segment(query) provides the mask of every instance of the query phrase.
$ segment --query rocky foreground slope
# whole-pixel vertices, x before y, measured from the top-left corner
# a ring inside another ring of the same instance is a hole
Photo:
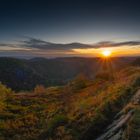
[[[139,92],[136,92],[140,86],[140,67],[129,67],[118,72],[114,71],[114,73],[102,73],[98,74],[94,80],[89,80],[82,76],[78,77],[71,81],[66,85],[62,86],[46,88],[40,85],[39,85],[32,91],[24,91],[17,93],[15,93],[5,86],[0,83],[0,140],[84,140],[109,139],[115,139],[120,138],[126,140],[139,140],[140,130],[140,109],[138,104],[139,102]]]
[[[102,135],[95,140],[121,140],[125,138],[123,138],[124,134],[123,133],[125,132],[125,128],[132,117],[135,111],[134,109],[136,108],[135,107],[131,108],[128,112],[125,112],[125,108],[122,109],[114,118],[113,122],[107,127]],[[135,106],[140,105],[140,90],[138,90],[135,95],[134,95],[129,103],[130,104]]]

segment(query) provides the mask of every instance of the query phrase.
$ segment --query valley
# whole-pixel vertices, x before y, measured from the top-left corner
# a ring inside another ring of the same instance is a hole
[[[95,74],[94,79],[90,78],[86,75],[80,74],[63,85],[46,87],[40,83],[30,90],[25,90],[15,91],[4,85],[0,83],[0,139],[9,140],[77,140],[120,140],[118,139],[126,140],[135,137],[135,140],[139,139],[139,109],[139,98],[140,76],[140,68],[138,65],[134,66],[133,63],[129,63],[123,67],[125,68],[118,69],[115,73],[103,73],[103,72]],[[135,128],[137,128],[137,132],[135,132]]]

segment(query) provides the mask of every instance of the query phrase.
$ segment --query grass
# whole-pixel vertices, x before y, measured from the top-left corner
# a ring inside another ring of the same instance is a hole
[[[82,83],[80,83],[80,77],[76,78],[76,81],[71,81],[68,85],[61,87],[53,87],[46,89],[42,86],[38,86],[35,91],[36,92],[22,94],[18,93],[14,93],[9,89],[2,85],[0,85],[0,98],[2,99],[0,102],[0,139],[3,140],[46,140],[44,139],[53,140],[61,139],[68,140],[77,140],[81,139],[83,140],[94,139],[102,132],[103,128],[107,126],[112,120],[112,117],[124,107],[129,101],[140,84],[139,74],[140,70],[131,67],[131,68],[123,70],[119,72],[120,78],[112,79],[108,80],[104,79],[99,79],[99,77],[93,81],[84,80],[82,76]],[[133,119],[139,121],[139,113],[137,113]],[[130,125],[134,131],[133,134],[137,135],[136,130],[134,125]],[[131,124],[134,124],[135,121],[132,121]],[[139,109],[136,111],[139,112]]]
[[[129,140],[139,140],[140,136],[140,106],[138,107],[136,107],[136,109],[132,118],[128,124],[124,134],[124,139]]]

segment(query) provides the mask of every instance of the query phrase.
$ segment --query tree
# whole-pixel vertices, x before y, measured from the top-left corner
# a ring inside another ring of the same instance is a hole
[[[34,89],[34,93],[37,94],[42,94],[46,93],[46,88],[42,85],[37,85]]]
[[[1,84],[1,81],[0,84],[0,110],[1,110],[8,104],[8,100],[11,98],[12,98],[12,90],[11,89],[6,87],[5,85]]]

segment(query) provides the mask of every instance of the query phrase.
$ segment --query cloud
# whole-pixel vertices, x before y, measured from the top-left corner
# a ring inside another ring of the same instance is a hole
[[[18,51],[22,50],[27,51],[25,50],[30,50],[32,48],[22,47],[20,46],[22,45],[14,44],[0,44],[0,51]]]
[[[75,49],[82,49],[93,48],[93,49],[109,47],[118,47],[123,46],[121,47],[128,46],[134,46],[132,47],[138,46],[140,45],[140,41],[134,41],[118,42],[106,41],[100,42],[93,44],[86,44],[78,43],[76,42],[67,44],[55,43],[48,42],[40,39],[32,38],[28,37],[26,40],[20,41],[15,44],[3,44],[5,43],[0,44],[0,50],[6,49],[10,49],[11,47],[11,50],[30,50],[28,49],[37,50],[52,50],[63,51],[70,50],[68,51]]]
[[[134,46],[132,47],[139,46],[140,45],[140,41],[132,41],[118,42],[104,41],[102,42],[97,42],[99,43],[92,45],[95,47],[93,48],[98,48],[111,47],[118,47],[123,46],[121,47],[128,46]]]
[[[58,43],[53,43],[45,41],[40,39],[32,38],[29,37],[24,40],[12,44],[8,43],[0,43],[0,57],[2,54],[6,54],[7,51],[8,55],[9,53],[18,55],[16,54],[22,55],[22,54],[26,55],[25,54],[33,56],[39,56],[37,55],[44,56],[63,56],[67,55],[69,56],[76,55],[75,49],[95,49],[109,47],[123,47],[121,48],[128,47],[134,48],[136,47],[140,48],[140,41],[130,41],[120,42],[104,41],[93,44],[89,44],[75,43],[64,44]]]
[[[39,39],[32,38],[28,38],[28,40],[22,41],[22,46],[25,47],[35,48],[39,49],[50,50],[65,50],[80,49],[93,48],[97,49],[95,48],[111,47],[130,46],[136,46],[140,45],[140,41],[132,41],[118,42],[106,41],[100,42],[93,44],[86,44],[78,43],[74,42],[76,43],[63,44],[59,43],[60,44],[47,42]]]
[[[126,42],[121,42],[112,44],[112,46],[135,46],[140,45],[140,41],[128,41]]]
[[[60,44],[56,43],[52,43],[48,42],[38,39],[32,38],[27,39],[29,40],[21,41],[22,45],[21,43],[21,46],[24,47],[28,48],[26,47],[33,48],[47,50],[71,50],[77,48],[77,49],[80,48],[87,48],[91,47],[91,45],[79,43],[74,43],[64,44],[58,43]]]

